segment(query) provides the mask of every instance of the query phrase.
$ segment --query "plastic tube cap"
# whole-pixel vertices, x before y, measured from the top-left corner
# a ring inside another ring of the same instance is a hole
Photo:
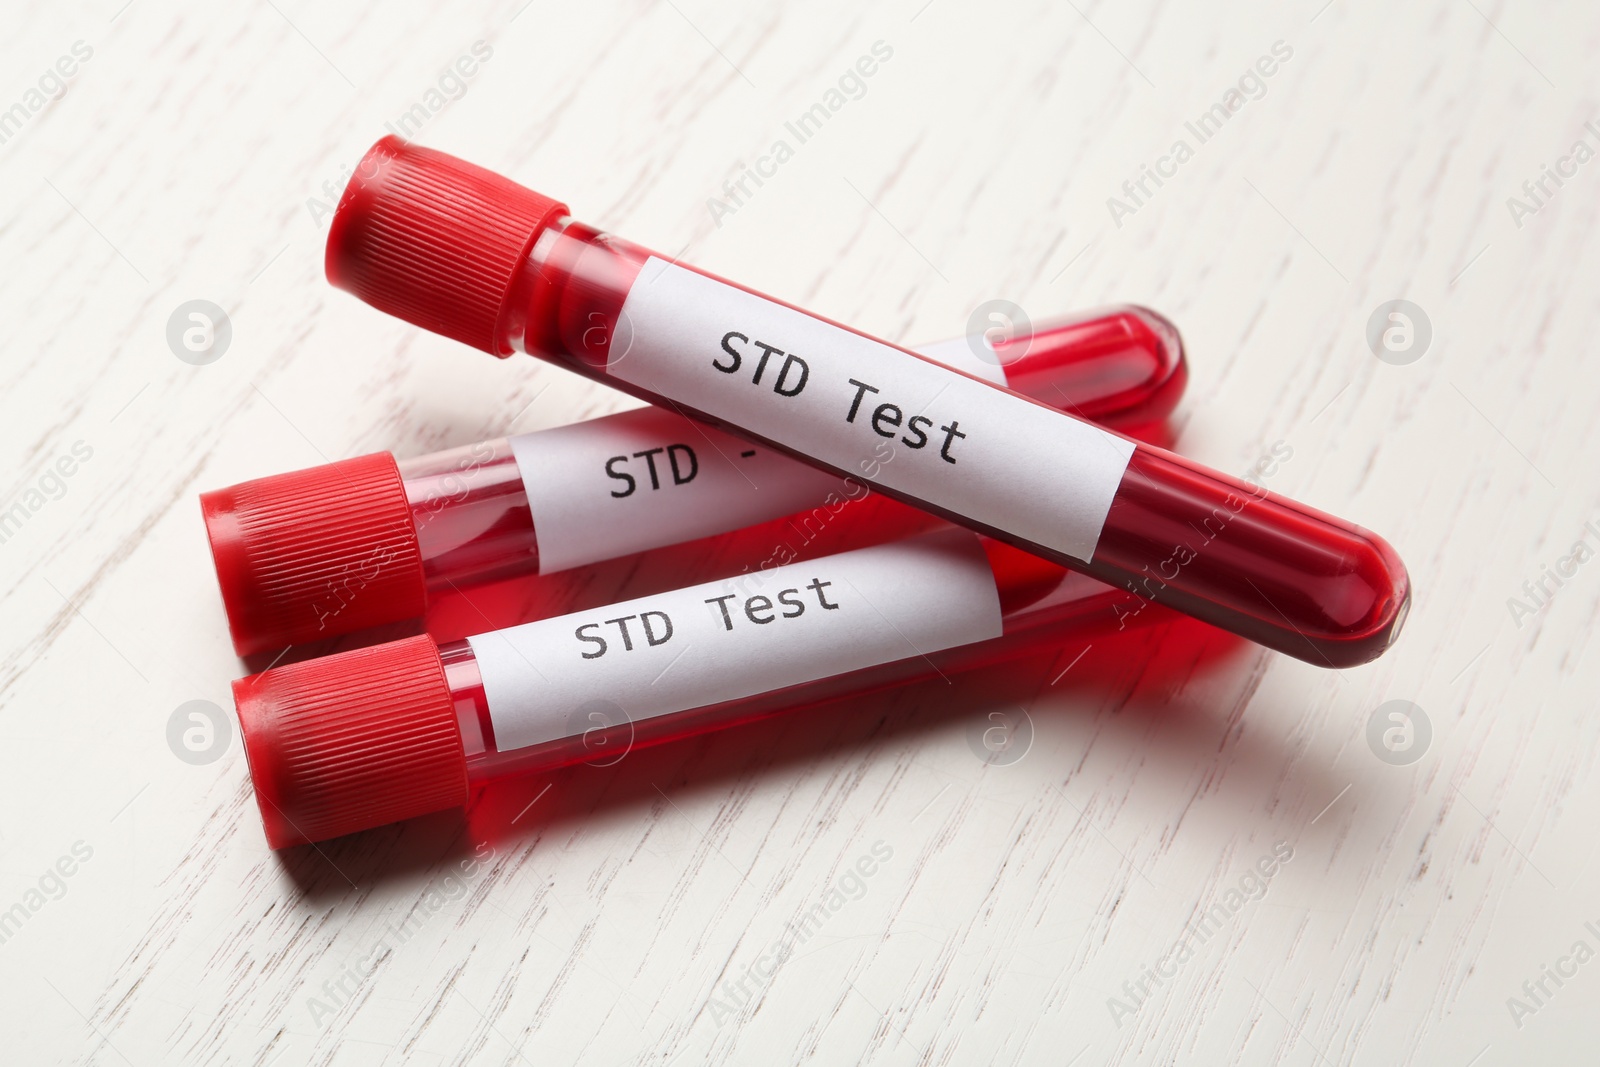
[[[511,353],[505,323],[509,293],[538,235],[548,223],[569,213],[566,206],[485,169],[443,153],[415,146],[389,135],[376,143],[364,156],[341,197],[329,230],[325,266],[328,281],[388,314],[499,356]]]
[[[305,470],[258,479],[201,495],[202,509],[235,649],[242,656],[422,616],[426,605],[426,589],[419,542],[402,480],[392,455],[379,453]]]
[[[250,773],[269,845],[276,849],[330,838],[466,804],[469,795],[466,762],[449,686],[435,643],[425,635],[275,668],[232,683]]]

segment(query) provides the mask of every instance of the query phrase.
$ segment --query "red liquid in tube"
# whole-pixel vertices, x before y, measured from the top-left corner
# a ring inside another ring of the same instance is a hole
[[[585,762],[609,767],[631,750],[929,676],[968,670],[1124,627],[1115,608],[1131,597],[1019,550],[960,530],[949,530],[552,618],[439,646],[426,635],[274,668],[234,683],[234,693],[251,772],[269,843],[276,848],[333,837],[465,804],[474,785]],[[1153,607],[1132,620],[1141,625],[1174,618]]]
[[[521,349],[841,475],[857,476],[877,491],[1310,663],[1339,669],[1370,661],[1394,642],[1409,606],[1409,579],[1394,549],[1373,534],[1170,453],[1098,428],[859,333],[669,260],[570,219],[565,206],[455,157],[385,138],[367,154],[343,196],[330,231],[327,262],[329,280],[388,313],[500,356]]]
[[[719,533],[866,494],[865,485],[840,479],[658,408],[642,408],[570,426],[487,441],[399,461],[384,452],[202,493],[201,502],[235,648],[243,656],[417,618],[436,594],[521,575],[558,571]],[[957,338],[921,349],[931,359],[966,369],[1097,422],[1132,429],[1151,426],[1168,416],[1184,389],[1186,368],[1178,332],[1159,315],[1141,308],[1117,307],[1046,322],[1003,339]]]

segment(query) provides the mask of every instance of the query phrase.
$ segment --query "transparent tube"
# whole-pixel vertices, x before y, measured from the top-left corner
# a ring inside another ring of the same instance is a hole
[[[692,584],[618,605],[587,609],[440,645],[426,634],[270,668],[233,683],[241,734],[267,839],[274,848],[321,840],[464,805],[478,784],[579,763],[610,767],[631,750],[924,678],[988,666],[1045,649],[1067,651],[1107,633],[1176,617],[1159,608],[1128,614],[1133,597],[1007,545],[948,528],[939,532],[815,558],[764,571],[751,596],[743,578]],[[616,636],[609,645],[596,637],[600,627]]]
[[[856,476],[881,493],[1311,663],[1334,668],[1358,665],[1379,655],[1398,636],[1409,602],[1409,579],[1395,551],[1378,537],[1319,512],[999,389],[994,390],[897,347],[575,222],[564,204],[458,158],[388,137],[370,149],[341,198],[328,234],[327,271],[330,281],[382,310],[496,355],[529,352],[842,477]],[[886,470],[878,451],[885,447],[906,460]]]
[[[1102,424],[1135,431],[1158,424],[1173,410],[1188,378],[1180,337],[1168,321],[1148,309],[1123,305],[1047,321],[983,347],[978,339],[958,338],[919,349],[928,358],[957,365],[972,365],[975,351],[996,362],[986,371],[1020,392]],[[541,566],[534,520],[525,482],[509,438],[500,438],[400,461],[398,465],[415,525],[423,570],[430,592],[556,569]],[[701,500],[705,525],[694,532],[699,537],[732,529],[734,513],[715,500]],[[762,486],[774,506],[786,499],[774,481],[817,482],[810,466],[786,462],[790,469]],[[647,411],[612,416],[618,436],[652,417]],[[739,512],[745,523],[777,518],[786,512],[781,507]],[[671,541],[654,538],[639,548],[659,547]]]
[[[629,721],[588,720],[583,730],[539,745],[503,749],[498,746],[479,667],[467,640],[441,645],[440,652],[462,736],[469,778],[475,783],[541,772],[576,763],[610,764],[627,751],[732,726],[782,712],[945,674],[974,669],[1111,631],[1172,620],[1175,616],[1157,607],[1138,614],[1127,610],[1136,598],[987,537],[982,544],[999,595],[1003,634],[990,640],[877,665],[744,698],[713,703],[684,711]]]
[[[1333,668],[1352,667],[1380,655],[1398,635],[1409,601],[1409,580],[1397,553],[1383,540],[1350,524],[1149,445],[1136,443],[1088,564],[991,523],[989,516],[959,514],[933,500],[916,498],[872,482],[876,490],[1307,662]],[[620,313],[651,252],[562,216],[544,227],[512,289],[504,314],[510,346],[536,354],[634,394],[713,422],[706,414],[641,389],[611,374],[610,346],[619,335],[629,347],[649,344]],[[760,426],[738,426],[738,433],[812,463],[818,462],[762,435]]]

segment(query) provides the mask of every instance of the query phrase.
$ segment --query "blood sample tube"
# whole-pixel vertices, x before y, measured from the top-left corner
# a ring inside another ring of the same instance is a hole
[[[947,527],[937,532],[499,630],[440,646],[426,635],[277,667],[233,683],[251,776],[270,845],[275,848],[332,837],[462,805],[475,785],[586,761],[610,766],[630,750],[923,677],[971,669],[1124,626],[1114,608],[1136,598],[1007,545]],[[1133,621],[1140,625],[1176,617],[1152,607]]]
[[[1409,604],[1409,580],[1395,551],[1378,537],[1323,514],[777,301],[660,256],[573,220],[564,205],[455,157],[386,138],[370,149],[345,190],[329,231],[328,279],[385,312],[497,355],[526,350],[682,414],[691,415],[911,504],[1313,664],[1346,668],[1375,658],[1395,640]]]
[[[383,452],[201,494],[202,506],[235,648],[243,656],[419,617],[434,593],[523,574],[550,573],[726,531],[866,495],[868,489],[660,408],[651,407],[400,461]],[[1160,422],[1173,408],[1187,379],[1181,339],[1167,320],[1142,308],[1118,307],[1049,322],[1010,337],[958,338],[926,347],[923,354],[1092,418],[1128,428]]]

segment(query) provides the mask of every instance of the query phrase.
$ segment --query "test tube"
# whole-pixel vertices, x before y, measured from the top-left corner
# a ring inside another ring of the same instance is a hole
[[[1105,632],[1177,617],[1155,607],[1128,621],[1115,610],[1133,597],[1010,546],[963,530],[948,527],[937,532],[498,630],[440,646],[424,635],[277,667],[234,682],[234,695],[254,789],[270,846],[277,848],[326,839],[462,805],[477,785],[584,762],[609,767],[631,750],[921,678],[980,667]]]
[[[249,481],[200,496],[234,647],[243,656],[420,617],[434,594],[519,575],[550,573],[694,539],[825,506],[830,514],[868,493],[861,480],[840,478],[661,408],[647,407],[567,426],[483,442],[397,462],[388,452]],[[957,338],[924,347],[923,354],[1097,420],[1130,428],[1157,423],[1171,412],[1184,387],[1186,371],[1180,335],[1164,318],[1141,307],[1115,307],[1029,326],[1028,332]]]
[[[893,346],[651,252],[571,219],[566,206],[473,164],[390,137],[377,143],[355,170],[330,227],[326,264],[329,280],[377,308],[498,356],[524,350],[842,476],[855,476],[877,491],[1313,664],[1339,669],[1369,661],[1394,642],[1409,606],[1409,580],[1397,553],[1381,539],[1357,527]]]

